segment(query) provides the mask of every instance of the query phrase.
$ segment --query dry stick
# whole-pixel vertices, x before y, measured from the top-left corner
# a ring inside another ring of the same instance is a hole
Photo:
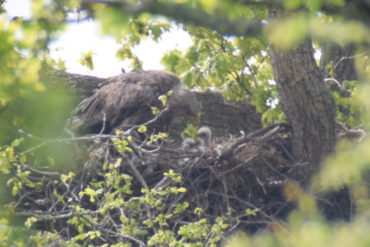
[[[68,218],[72,216],[78,216],[91,215],[95,215],[99,212],[95,211],[86,210],[82,210],[78,212],[70,211],[63,212],[60,214],[51,214],[53,213],[47,214],[39,214],[38,212],[32,211],[23,211],[17,212],[18,215],[27,216],[31,216],[36,217],[42,220],[48,220],[61,219]]]
[[[149,188],[144,178],[132,162],[127,157],[122,154],[119,155],[126,160],[132,170],[139,181],[145,189],[149,191]]]
[[[20,153],[22,154],[26,154],[35,150],[42,147],[43,146],[47,144],[47,142],[43,142],[26,150]]]
[[[133,130],[140,127],[141,126],[145,125],[146,126],[158,120],[163,114],[169,110],[169,107],[166,107],[162,110],[161,110],[159,114],[155,115],[155,117],[142,124],[134,125],[121,125],[118,127],[131,127],[124,132],[127,132],[128,133]]]
[[[175,204],[176,204],[182,199],[183,199],[185,194],[183,193],[181,194],[180,194],[171,202],[169,207],[168,208],[166,212],[166,215],[170,214],[172,209],[173,209]]]
[[[277,133],[280,128],[280,126],[277,126],[271,130],[269,130],[270,126],[267,127],[256,131],[255,131],[242,138],[234,143],[228,148],[224,151],[222,153],[218,159],[219,160],[226,159],[232,155],[234,150],[240,145],[247,142],[251,141],[252,139],[260,134],[262,134],[266,131],[269,131],[262,136],[257,138],[257,140],[262,141],[268,139]]]
[[[288,180],[290,180],[292,179],[286,176],[286,175],[282,173],[274,167],[273,166],[271,163],[266,160],[263,156],[259,156],[259,158],[261,158],[269,168],[281,176]]]
[[[222,178],[221,182],[223,186],[224,193],[227,194],[228,192],[228,188],[225,182],[225,174],[222,174]],[[228,197],[224,197],[226,201],[227,208],[231,208],[230,205],[229,199]]]
[[[30,138],[43,141],[44,142],[24,151],[20,154],[25,154],[33,151],[34,150],[39,148],[49,143],[62,142],[78,141],[95,139],[100,138],[111,138],[116,137],[115,135],[107,134],[103,134],[105,127],[106,122],[104,114],[103,121],[103,126],[99,134],[86,135],[84,136],[76,137],[72,134],[72,138],[65,138],[55,139],[39,137],[32,135],[34,134],[27,133],[22,130],[23,134],[24,133]],[[148,125],[154,122],[166,112],[168,111],[168,107],[166,107],[157,115],[152,119],[142,124],[138,125],[131,125],[129,129],[125,132],[129,133],[130,131],[143,125]],[[146,152],[150,152],[152,151],[145,150],[145,153]],[[140,149],[140,151],[144,151],[143,149]],[[155,151],[159,150],[160,149],[156,149]],[[68,132],[70,132],[69,129]]]
[[[102,227],[89,220],[85,218],[88,222],[93,225],[98,229],[112,235],[120,237],[131,240],[137,243],[141,246],[145,247],[146,246],[145,243],[140,240],[133,237],[134,236],[118,233]]]
[[[28,197],[28,194],[23,194],[25,195],[21,195],[17,202],[15,203],[14,208],[18,208],[18,206],[24,198]]]
[[[59,177],[61,174],[62,173],[56,172],[51,172],[39,170],[30,166],[31,165],[23,164],[24,167],[30,170],[30,171],[39,175],[50,176],[55,176]]]
[[[258,154],[255,154],[249,158],[245,161],[236,166],[231,169],[228,170],[223,173],[223,174],[227,174],[232,172],[240,167],[245,165],[254,159],[254,158],[258,156]]]
[[[149,192],[150,192],[149,188],[144,178],[141,174],[137,169],[133,163],[127,157],[120,153],[120,156],[126,160],[132,170],[139,181],[145,189]],[[151,219],[153,218],[149,207],[148,205],[144,208],[146,208],[147,215],[149,219]],[[157,229],[153,229],[156,231],[157,231]]]
[[[139,153],[138,151],[142,152],[140,153],[145,153],[152,154],[157,152],[162,148],[158,147],[152,150],[147,150],[141,147],[146,144],[146,140],[144,140],[141,145],[137,145],[132,141],[129,142],[129,147],[130,147],[135,151],[137,152],[135,153]]]
[[[259,210],[257,211],[259,212],[264,216],[272,222],[276,219],[274,217],[269,215],[262,210],[257,207],[253,204],[244,200],[243,200],[236,196],[226,195],[224,195],[218,192],[211,192],[209,193],[222,196],[226,196],[230,198],[238,201],[248,206]]]
[[[255,177],[258,184],[259,184],[263,191],[266,196],[267,194],[267,192],[263,184],[257,175],[258,174],[254,174]]]
[[[160,187],[164,187],[168,186],[171,181],[168,177],[163,177],[154,187],[154,189],[159,189]]]
[[[283,150],[290,160],[291,161],[293,161],[294,163],[295,160],[292,155],[287,149],[285,146],[286,145],[284,145],[279,142],[277,142],[277,143],[282,150]]]

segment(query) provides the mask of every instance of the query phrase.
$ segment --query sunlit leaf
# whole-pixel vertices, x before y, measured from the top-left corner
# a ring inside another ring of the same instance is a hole
[[[94,51],[90,50],[89,51],[85,53],[81,53],[82,57],[79,60],[80,64],[84,66],[85,66],[91,70],[95,69],[94,68],[93,57],[93,52]]]
[[[281,20],[279,20],[273,23],[266,28],[266,33],[275,46],[286,49],[291,47],[302,41],[306,38],[309,33],[309,26],[307,16],[302,14],[298,14],[288,18]]]

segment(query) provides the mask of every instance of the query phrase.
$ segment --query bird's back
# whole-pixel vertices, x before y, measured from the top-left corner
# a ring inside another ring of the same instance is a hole
[[[158,97],[166,93],[182,82],[172,73],[161,71],[141,71],[137,72],[126,73],[109,78],[99,85],[94,94],[81,102],[77,107],[75,111],[75,115],[78,120],[76,126],[71,126],[86,130],[85,132],[94,133],[109,133],[115,128],[119,127],[123,128],[127,128],[133,125],[143,124],[154,117],[151,107],[162,107],[161,103]]]

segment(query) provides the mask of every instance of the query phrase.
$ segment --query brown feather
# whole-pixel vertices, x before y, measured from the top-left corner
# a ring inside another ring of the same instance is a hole
[[[163,108],[158,96],[166,94],[172,89],[173,93],[169,98],[168,103],[168,111],[151,127],[158,131],[166,131],[174,115],[182,115],[196,117],[199,111],[199,106],[193,93],[180,81],[178,77],[171,73],[162,71],[142,71],[127,73],[112,77],[103,82],[97,89],[93,95],[87,98],[80,103],[75,110],[75,115],[78,120],[72,124],[72,129],[85,129],[91,133],[109,133],[115,128],[120,128],[124,129],[136,125],[142,124],[154,118],[151,107]]]

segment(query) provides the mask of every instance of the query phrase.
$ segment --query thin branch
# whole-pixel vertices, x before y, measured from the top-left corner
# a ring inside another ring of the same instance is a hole
[[[26,164],[23,164],[25,168],[30,170],[32,172],[39,175],[46,176],[54,176],[58,177],[62,174],[58,172],[47,171],[39,170]]]
[[[148,12],[154,14],[160,14],[180,22],[190,23],[216,30],[223,35],[243,35],[253,36],[260,35],[262,31],[263,25],[260,20],[252,20],[242,19],[231,21],[228,19],[209,14],[199,9],[190,7],[185,4],[177,4],[170,2],[161,2],[153,0],[143,0],[136,4],[119,1],[97,0],[84,0],[82,1],[88,8],[88,4],[103,4],[120,8],[123,12],[135,15],[145,12]]]
[[[336,69],[339,64],[345,60],[353,59],[357,57],[365,56],[369,54],[369,51],[365,52],[364,52],[360,54],[358,54],[351,56],[345,56],[341,57],[339,61],[334,65],[334,70]]]

